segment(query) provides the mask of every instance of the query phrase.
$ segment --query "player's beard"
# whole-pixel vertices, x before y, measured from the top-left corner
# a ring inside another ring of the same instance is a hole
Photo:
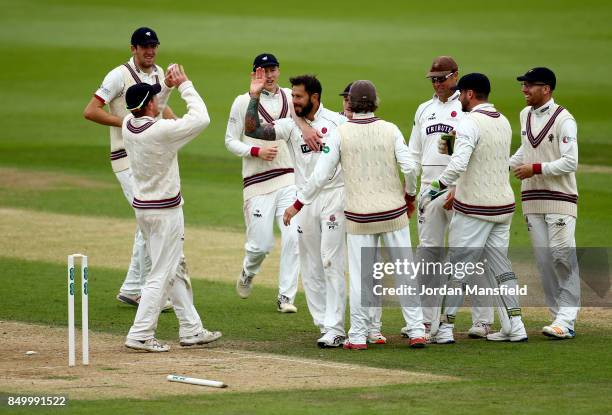
[[[299,111],[296,110],[296,115],[298,115],[300,117],[305,117],[310,113],[313,108],[313,105],[311,101],[310,100],[306,106],[305,106]]]
[[[462,106],[462,112],[468,112],[470,111],[469,106],[469,101],[467,99],[463,100],[460,97],[460,101]]]

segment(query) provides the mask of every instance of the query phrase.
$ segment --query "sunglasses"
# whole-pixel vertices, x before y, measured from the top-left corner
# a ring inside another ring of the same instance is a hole
[[[547,84],[539,82],[522,82],[521,85],[528,88],[534,86],[546,86]]]
[[[442,83],[444,82],[452,76],[456,72],[451,72],[445,76],[433,77],[430,78],[432,83]]]

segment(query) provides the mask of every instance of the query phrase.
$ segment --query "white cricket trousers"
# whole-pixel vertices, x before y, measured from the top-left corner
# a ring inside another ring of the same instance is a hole
[[[184,224],[182,207],[166,209],[135,209],[137,220],[144,236],[152,264],[150,273],[143,288],[140,301],[133,325],[130,330],[127,337],[136,340],[147,340],[154,337],[161,309],[168,296],[173,304],[175,313],[179,321],[179,336],[183,337],[196,335],[203,330],[202,322],[194,306],[191,285],[180,264],[183,252]]]
[[[464,277],[459,280],[455,274],[451,279],[451,283],[458,282],[477,283],[479,287],[495,287],[504,285],[514,290],[517,285],[517,279],[512,270],[512,266],[507,256],[511,221],[500,223],[488,221],[455,212],[451,221],[449,232],[450,263],[483,263],[486,271],[481,275],[474,274],[471,279]],[[489,303],[495,302],[502,322],[502,329],[509,326],[510,316],[520,316],[520,311],[518,295],[506,294],[489,299]],[[445,296],[445,314],[452,324],[458,308],[463,304],[463,295]]]
[[[140,295],[142,288],[145,283],[145,279],[151,268],[151,261],[146,251],[145,241],[139,226],[137,225],[134,238],[132,254],[129,267],[124,282],[119,292],[131,295]],[[131,208],[134,196],[132,173],[130,167],[128,169],[115,173],[116,177],[120,184],[126,198]]]
[[[453,210],[443,209],[447,194],[446,193],[432,201],[424,208],[418,207],[418,224],[419,244],[417,249],[416,260],[419,261],[423,260],[426,263],[434,263],[444,260],[445,254],[443,248],[445,245],[445,237],[453,215]],[[487,305],[486,298],[478,295],[471,295],[472,303],[471,311],[473,324],[479,322],[483,322],[489,324],[493,324],[494,320],[494,308],[485,306]],[[431,323],[434,317],[436,300],[433,295],[424,295],[421,299],[423,308],[424,322]],[[424,275],[420,275],[420,284],[430,287],[436,284],[431,284],[432,280]],[[421,190],[417,199],[420,203],[424,193],[428,190],[427,186],[421,186]]]
[[[407,227],[396,231],[377,234],[362,235],[358,234],[347,234],[349,269],[349,278],[350,292],[349,296],[350,310],[350,319],[349,342],[357,344],[365,344],[372,314],[369,307],[364,307],[362,303],[362,248],[371,248],[363,251],[370,254],[372,258],[364,258],[364,262],[371,264],[375,262],[379,256],[376,251],[380,239],[385,247],[389,248],[389,262],[401,261],[405,259],[412,260],[411,244],[409,231]],[[410,338],[424,337],[423,317],[418,296],[414,296],[411,300],[419,305],[406,307],[401,307]],[[418,279],[411,279],[404,275],[395,275],[396,286],[400,285],[413,286],[417,293]]]
[[[264,259],[274,246],[274,234],[273,230],[275,219],[281,232],[281,246],[279,276],[279,296],[286,296],[292,304],[297,293],[298,281],[298,275],[300,271],[297,226],[297,221],[292,221],[291,226],[284,226],[283,217],[285,209],[293,204],[296,198],[296,186],[290,185],[270,193],[249,198],[244,204],[244,213],[246,228],[245,258],[242,265],[248,275],[255,275],[259,272]]]
[[[346,305],[345,259],[346,244],[345,237],[344,190],[340,188],[323,190],[311,204],[303,207],[298,218],[298,232],[301,274],[308,307],[315,325],[323,332],[345,336],[344,322]]]
[[[526,218],[529,232],[534,250],[536,261],[549,309],[554,319],[553,325],[558,325],[574,330],[574,325],[579,311],[580,297],[580,289],[579,270],[575,248],[575,232],[576,218],[570,215],[552,214],[527,214]]]

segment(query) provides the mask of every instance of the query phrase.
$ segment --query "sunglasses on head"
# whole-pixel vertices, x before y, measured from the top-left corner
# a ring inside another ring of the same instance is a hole
[[[450,72],[450,73],[444,76],[434,77],[430,77],[432,83],[442,83],[444,82],[451,77],[454,73],[455,72]]]

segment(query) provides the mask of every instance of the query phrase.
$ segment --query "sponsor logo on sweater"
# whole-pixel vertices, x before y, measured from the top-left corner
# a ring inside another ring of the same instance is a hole
[[[426,134],[428,135],[440,133],[446,134],[450,133],[453,129],[453,127],[449,125],[440,123],[426,127]]]

